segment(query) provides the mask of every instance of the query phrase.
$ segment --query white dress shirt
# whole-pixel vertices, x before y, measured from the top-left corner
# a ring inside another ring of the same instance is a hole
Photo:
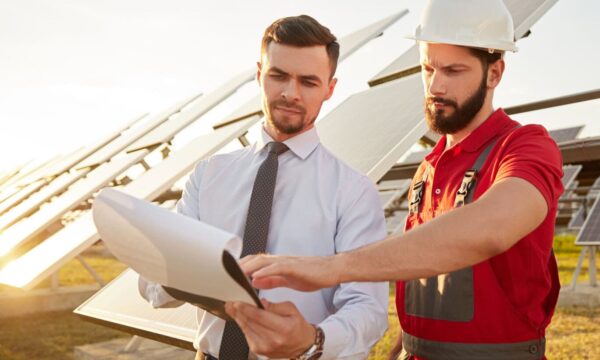
[[[386,228],[383,214],[376,189],[370,180],[335,157],[320,142],[315,128],[284,141],[290,150],[280,155],[267,247],[267,253],[283,255],[326,256],[351,250],[386,237]],[[321,327],[326,335],[322,359],[364,359],[387,328],[388,283],[347,283],[335,287],[312,292],[300,292],[284,288],[260,291],[259,296],[273,302],[290,301],[294,303],[307,321]],[[243,237],[253,183],[259,167],[267,155],[266,144],[273,141],[263,129],[261,138],[256,144],[231,153],[214,156],[198,165],[186,184],[182,197],[177,205],[177,211]],[[203,352],[218,357],[225,321],[199,309],[198,314],[198,331],[194,346]],[[170,307],[180,305],[158,285],[140,279],[140,293],[155,307]]]

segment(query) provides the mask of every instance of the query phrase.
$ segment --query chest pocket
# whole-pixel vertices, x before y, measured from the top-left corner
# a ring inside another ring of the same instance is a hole
[[[474,297],[473,268],[469,267],[464,269],[428,278],[409,281],[405,282],[405,314],[430,319],[460,322],[470,322],[474,315]],[[493,140],[478,157],[471,169],[467,170],[455,198],[454,207],[460,207],[473,201],[473,196],[475,191],[478,173],[483,166],[489,154],[495,145],[497,140]],[[421,181],[416,182],[412,190],[409,202],[410,216],[417,217],[420,213],[423,195],[427,177],[427,172],[425,172]]]

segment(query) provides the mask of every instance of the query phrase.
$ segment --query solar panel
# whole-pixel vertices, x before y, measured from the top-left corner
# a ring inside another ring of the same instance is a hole
[[[130,152],[168,142],[180,131],[213,108],[229,96],[246,83],[254,79],[255,74],[255,70],[248,70],[236,76],[215,90],[191,103],[188,107],[184,108],[177,116],[162,124],[129,146],[126,151]]]
[[[409,164],[416,163],[420,164],[424,159],[431,151],[431,149],[426,149],[428,150],[424,150],[410,153],[405,159],[402,163]]]
[[[20,189],[15,193],[10,196],[0,203],[0,215],[2,215],[12,208],[20,203],[25,199],[40,189],[46,184],[46,180],[38,180]]]
[[[588,215],[589,209],[594,203],[598,197],[600,193],[600,177],[594,181],[591,187],[586,196],[586,203],[582,205],[571,219],[568,224],[568,228],[573,229],[578,229],[582,227],[584,222]]]
[[[406,219],[408,212],[406,211],[396,211],[390,217],[386,218],[386,225],[388,234],[398,234],[403,232]]]
[[[379,191],[378,193],[381,205],[384,210],[390,207],[396,199],[400,196],[397,191],[389,190],[391,191]]]
[[[578,126],[576,127],[572,127],[560,129],[553,130],[549,131],[549,135],[554,139],[556,143],[561,143],[566,141],[575,140],[583,128],[583,126]]]
[[[16,186],[17,187],[23,187],[31,182],[27,183],[22,183],[23,179],[28,177],[32,174],[40,170],[50,166],[55,162],[60,160],[62,156],[56,156],[47,161],[44,161],[36,165],[27,164],[20,167],[18,171],[14,174],[0,186],[0,190],[3,191],[10,187]]]
[[[393,181],[396,185],[395,187],[391,187],[389,183],[382,186],[381,183],[378,186],[378,192],[381,204],[386,216],[390,213],[396,211],[395,207],[398,202],[399,201],[406,196],[412,180],[405,179],[403,180]]]
[[[199,96],[193,96],[183,101],[179,102],[173,106],[161,112],[154,116],[151,116],[150,119],[107,144],[74,166],[76,169],[91,168],[103,163],[126,148],[134,142],[154,129],[166,121],[172,116],[180,111],[184,107],[196,99]]]
[[[69,170],[76,164],[108,144],[114,140],[127,130],[144,118],[147,115],[142,115],[142,116],[135,118],[123,125],[117,130],[102,137],[90,145],[79,149],[63,157],[58,157],[44,166],[35,170],[19,181],[19,186],[24,186],[42,179],[50,180],[63,173]]]
[[[50,168],[56,162],[62,160],[58,156],[32,171],[25,174],[22,178],[16,179],[15,183],[11,186],[19,190],[3,200],[0,207],[0,215],[9,210],[37,191],[47,183],[47,180],[43,179],[43,181],[40,176],[35,175]],[[33,180],[34,177],[40,180]],[[8,189],[3,190],[7,191]]]
[[[407,9],[396,13],[343,37],[339,40],[340,48],[339,62],[343,61],[362,46],[374,38],[382,34],[383,31],[408,13]],[[217,128],[228,124],[236,120],[244,118],[258,113],[262,113],[261,106],[261,95],[257,95],[223,120],[215,125]]]
[[[184,106],[197,97],[193,97],[180,103],[146,122],[139,127],[123,134],[108,142],[102,141],[91,148],[96,148],[101,143],[105,143],[81,162],[81,155],[86,155],[90,153],[87,149],[85,149],[72,155],[66,162],[61,162],[58,166],[54,168],[54,172],[58,173],[60,171],[68,169],[65,165],[73,166],[79,171],[73,171],[69,173],[62,173],[62,175],[54,179],[45,187],[38,187],[39,191],[23,201],[24,197],[20,199],[15,199],[10,205],[12,206],[16,205],[15,201],[21,201],[18,207],[13,209],[0,218],[0,230],[4,229],[36,211],[41,205],[48,201],[54,196],[59,194],[72,184],[84,176],[94,167],[106,161],[118,153],[131,143],[166,120],[172,114],[178,111]],[[136,121],[127,125],[132,125]],[[43,177],[47,175],[39,175]]]
[[[132,331],[131,324],[135,324],[136,334],[146,337],[163,341],[168,338],[170,344],[193,350],[192,344],[195,336],[197,327],[196,308],[188,304],[172,309],[153,309],[146,300],[142,298],[136,290],[138,286],[138,275],[132,270],[128,269],[113,281],[104,287],[102,291],[85,302],[73,312],[91,321],[110,327],[125,331]],[[115,299],[123,299],[124,294],[127,294],[127,301],[120,301]]]
[[[333,110],[317,124],[318,131],[323,144],[338,157],[359,171],[368,175],[373,182],[377,182],[427,131],[427,126],[423,118],[423,90],[420,76],[410,76],[362,92],[351,96]]]
[[[63,214],[72,209],[91,196],[97,191],[112,181],[118,175],[140,161],[148,154],[148,150],[140,150],[138,152],[127,154],[102,165],[87,174],[86,178],[76,183],[66,191],[51,202],[46,205],[34,214],[9,228],[0,235],[0,256],[4,255],[21,245],[32,239],[39,234],[49,226],[61,218]]]
[[[504,0],[505,3],[513,18],[513,22],[515,27],[515,38],[520,39],[527,35],[529,30],[558,0],[531,0],[527,1],[517,0]],[[371,79],[368,83],[372,86],[398,78],[407,76],[420,71],[418,45],[413,45],[404,53]]]
[[[26,217],[37,211],[38,208],[57,194],[59,194],[85,175],[85,172],[73,172],[69,173],[65,173],[61,175],[47,185],[43,187],[6,213],[0,217],[0,231],[6,229]]]
[[[580,232],[578,234],[575,243],[577,245],[600,245],[600,201],[596,201],[590,210],[587,217],[584,222]]]
[[[565,189],[565,195],[568,191],[566,190],[573,190],[573,183],[576,179],[579,173],[582,169],[582,165],[565,165],[567,166],[563,166],[563,171],[564,173],[562,178],[562,182]]]
[[[382,181],[378,183],[377,188],[380,191],[398,190],[402,188],[410,186],[410,180],[406,179],[402,179],[400,180],[390,180]]]
[[[128,130],[141,121],[146,118],[147,114],[145,114],[133,119],[117,130],[110,134],[101,138],[91,145],[85,147],[64,161],[59,162],[48,171],[40,175],[47,178],[59,175],[72,168],[76,164],[80,162],[121,136]]]
[[[90,212],[87,212],[20,257],[14,260],[3,268],[0,272],[0,283],[29,290],[76,256],[100,239],[95,226]],[[170,188],[177,181],[191,171],[197,162],[211,155],[228,143],[245,133],[251,127],[261,119],[256,115],[254,118],[244,120],[230,126],[219,129],[212,133],[201,136],[179,149],[171,153],[168,157],[121,189],[125,193],[145,200],[152,201]]]

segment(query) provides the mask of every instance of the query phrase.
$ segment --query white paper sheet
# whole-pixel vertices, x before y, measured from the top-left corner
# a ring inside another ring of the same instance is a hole
[[[252,304],[256,303],[250,294],[229,275],[223,264],[224,252],[228,252],[237,259],[241,255],[242,242],[239,237],[199,221],[177,214],[153,204],[113,189],[108,188],[101,191],[93,203],[93,218],[101,238],[114,256],[128,265],[145,278],[151,281],[186,292],[223,301],[242,301]]]

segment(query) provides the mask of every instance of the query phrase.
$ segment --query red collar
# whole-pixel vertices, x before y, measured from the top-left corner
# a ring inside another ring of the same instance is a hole
[[[451,151],[456,155],[462,152],[477,152],[485,145],[494,138],[508,129],[512,128],[518,124],[514,121],[500,108],[493,112],[483,123],[460,142],[452,147]],[[446,136],[442,136],[430,154],[425,157],[425,160],[434,165],[445,150],[447,140]]]

